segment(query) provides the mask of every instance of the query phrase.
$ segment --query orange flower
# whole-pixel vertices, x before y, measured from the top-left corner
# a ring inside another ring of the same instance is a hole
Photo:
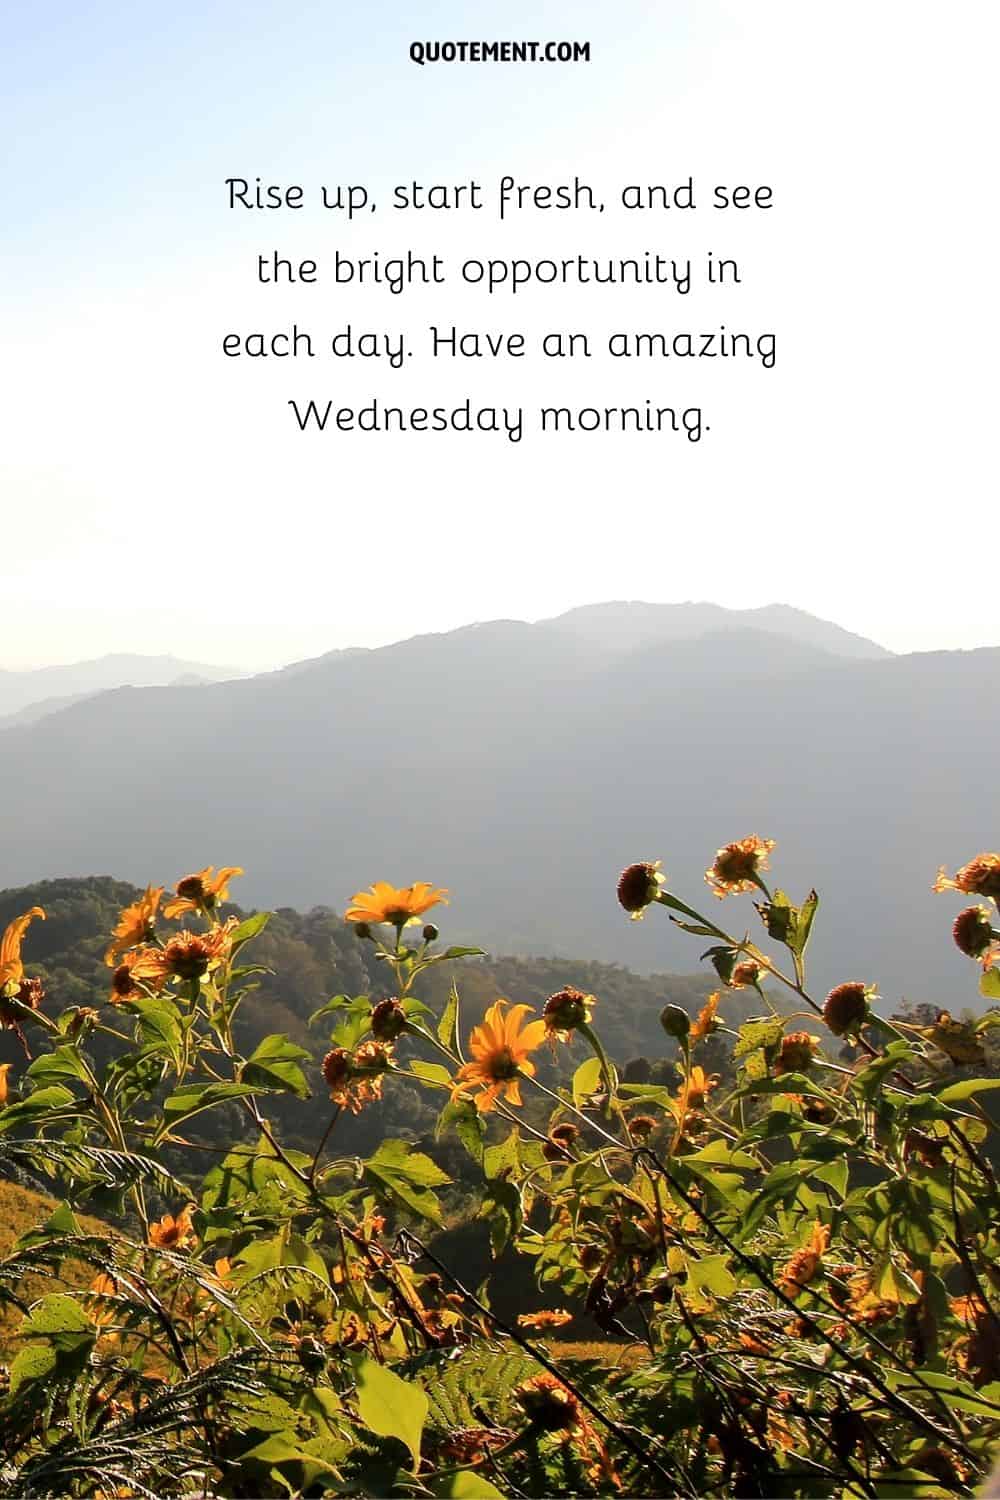
[[[153,937],[155,920],[164,888],[148,886],[144,894],[121,912],[112,935],[112,941],[105,954],[105,962],[108,967],[115,967],[121,954],[133,947],[149,941]]]
[[[172,977],[187,981],[197,980],[226,960],[229,955],[235,922],[230,921],[206,934],[196,934],[184,929],[168,941],[162,949],[149,949],[143,954],[142,976],[160,984]]]
[[[775,841],[762,839],[754,835],[729,844],[718,850],[713,864],[705,874],[705,878],[718,898],[762,887],[758,872],[767,868],[770,851],[775,847]]]
[[[716,1014],[721,997],[721,992],[714,992],[708,998],[690,1029],[689,1039],[692,1044],[706,1037],[714,1032],[721,1023],[716,1019]]]
[[[41,907],[35,906],[9,924],[0,939],[0,989],[10,983],[20,984],[24,977],[24,969],[21,957],[21,949],[24,936],[28,927],[35,918],[45,919],[45,912]]]
[[[368,892],[357,892],[345,914],[345,921],[359,923],[387,923],[401,927],[415,920],[440,902],[447,904],[447,889],[437,888],[426,882],[417,882],[408,887],[397,888],[386,882],[375,882]]]
[[[151,1224],[149,1230],[149,1243],[156,1248],[174,1250],[183,1249],[192,1243],[195,1238],[191,1215],[191,1206],[187,1205],[175,1217],[167,1213],[156,1223]]]
[[[115,1315],[114,1307],[108,1305],[110,1300],[118,1296],[119,1290],[117,1282],[110,1276],[104,1273],[98,1273],[91,1282],[89,1292],[94,1301],[94,1305],[91,1310],[91,1318],[96,1327],[100,1327],[112,1321]]]
[[[480,1113],[492,1111],[501,1095],[518,1107],[522,1103],[519,1084],[520,1075],[534,1076],[535,1068],[527,1056],[540,1045],[547,1033],[544,1020],[536,1020],[522,1027],[523,1018],[530,1013],[530,1006],[517,1004],[505,1016],[504,1009],[510,1002],[499,998],[487,1011],[482,1024],[472,1030],[469,1046],[474,1061],[464,1064],[458,1071],[453,1097],[465,1094],[474,1087],[481,1090],[475,1101]]]
[[[967,894],[976,894],[991,897],[995,900],[1000,900],[1000,853],[989,852],[980,854],[956,872],[954,878],[948,877],[944,866],[940,868],[933,889],[937,892],[952,889]]]
[[[5,1106],[8,1101],[9,1095],[9,1086],[8,1075],[13,1065],[10,1063],[0,1063],[0,1107]]]
[[[546,1371],[523,1383],[514,1393],[515,1398],[530,1421],[537,1427],[546,1432],[564,1431],[571,1432],[580,1428],[586,1419],[577,1398],[562,1382]]]
[[[687,1115],[703,1109],[708,1093],[718,1085],[718,1075],[707,1075],[701,1066],[693,1066],[686,1076],[677,1094],[680,1121],[682,1128]]]
[[[809,1241],[792,1255],[778,1280],[778,1284],[787,1295],[793,1296],[805,1286],[812,1281],[820,1269],[824,1254],[829,1245],[830,1231],[828,1226],[817,1222],[813,1225]]]
[[[125,1000],[141,997],[144,993],[140,982],[148,980],[162,981],[162,963],[157,950],[141,949],[126,953],[112,975],[108,1003],[118,1004]]]
[[[216,874],[213,866],[209,866],[194,874],[184,877],[175,887],[175,895],[164,904],[164,916],[172,919],[190,912],[211,913],[228,898],[228,885],[233,878],[243,875],[244,871],[239,867],[221,867]]]
[[[517,1319],[519,1326],[540,1329],[561,1327],[571,1322],[574,1315],[564,1310],[548,1310],[544,1309],[536,1312],[519,1315]]]

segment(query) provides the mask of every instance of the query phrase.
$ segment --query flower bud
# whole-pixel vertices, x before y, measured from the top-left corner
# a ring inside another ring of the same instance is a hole
[[[422,936],[424,941],[429,944],[437,941],[440,935],[438,927],[432,923],[427,923],[422,930]]]
[[[660,1014],[660,1023],[666,1034],[681,1042],[686,1041],[690,1032],[691,1022],[687,1012],[675,1004],[666,1004]]]
[[[366,940],[371,938],[371,929],[367,922],[361,921],[354,924],[354,931],[358,939]]]

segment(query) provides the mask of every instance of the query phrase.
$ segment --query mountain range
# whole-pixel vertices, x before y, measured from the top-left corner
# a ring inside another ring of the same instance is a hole
[[[718,845],[753,832],[776,839],[773,880],[799,899],[815,883],[822,899],[811,951],[817,989],[850,977],[878,983],[887,1000],[937,1001],[955,1010],[976,1002],[975,970],[950,943],[955,903],[929,892],[937,869],[996,845],[997,649],[894,655],[873,643],[787,606],[732,612],[714,606],[616,603],[583,608],[537,624],[500,620],[374,649],[339,651],[268,674],[195,685],[117,686],[0,734],[0,778],[8,792],[0,839],[0,884],[21,885],[45,876],[106,873],[137,882],[170,880],[207,862],[242,864],[248,872],[235,893],[242,904],[342,905],[372,880],[430,880],[449,887],[453,901],[440,920],[448,938],[474,938],[497,951],[580,955],[641,969],[692,970],[708,941],[687,937],[657,909],[631,924],[614,901],[617,872],[632,860],[661,858],[676,893],[735,931],[758,922],[748,898],[717,903],[701,877]]]
[[[0,729],[37,720],[94,694],[125,685],[148,686],[195,684],[225,679],[241,675],[233,669],[183,661],[171,656],[145,656],[118,652],[91,661],[23,670],[0,670]]]

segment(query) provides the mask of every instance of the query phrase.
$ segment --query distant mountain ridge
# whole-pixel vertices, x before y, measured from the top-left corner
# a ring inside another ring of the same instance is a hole
[[[119,688],[0,735],[0,776],[10,796],[0,839],[0,885],[19,886],[45,876],[109,871],[137,883],[170,879],[208,861],[243,864],[248,873],[237,894],[244,903],[336,906],[373,879],[429,879],[452,888],[453,902],[443,915],[450,938],[477,938],[494,951],[586,955],[643,970],[689,971],[701,951],[658,911],[631,925],[613,899],[617,872],[632,860],[659,857],[680,894],[741,931],[758,920],[748,900],[716,903],[700,877],[717,846],[752,832],[778,839],[774,881],[800,897],[815,882],[823,899],[812,949],[818,988],[849,977],[882,984],[886,999],[936,1000],[957,1011],[976,1000],[975,973],[950,942],[954,904],[929,892],[938,864],[955,865],[996,843],[999,650],[893,655],[844,631],[779,607],[757,612],[622,604],[579,611],[537,624],[500,620],[376,649],[336,652],[284,671],[195,687]]]
[[[97,693],[128,685],[140,687],[166,685],[185,679],[200,682],[218,681],[242,675],[234,669],[190,662],[167,655],[155,656],[115,653],[89,661],[24,670],[0,670],[0,727],[17,718],[29,722]]]

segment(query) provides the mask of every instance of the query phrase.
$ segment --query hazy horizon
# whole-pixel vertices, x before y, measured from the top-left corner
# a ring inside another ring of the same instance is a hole
[[[674,608],[711,606],[743,615],[747,610],[712,599],[608,599],[589,599],[559,611],[531,617],[511,613],[466,620],[438,629],[414,629],[403,634],[325,641],[317,634],[317,648],[301,656],[269,660],[218,660],[209,653],[193,658],[175,649],[169,639],[147,651],[137,651],[125,643],[90,657],[70,654],[43,660],[19,660],[16,653],[11,657],[0,648],[0,672],[34,672],[118,657],[173,658],[181,665],[207,665],[249,675],[273,671],[337,651],[356,649],[375,650],[426,635],[435,635],[505,621],[529,624],[537,624],[561,618],[564,614],[613,606],[665,607]],[[906,649],[895,648],[854,628],[844,620],[820,616],[809,610],[803,610],[807,615],[855,634],[894,654],[910,654]],[[990,649],[995,643],[984,642],[959,648],[931,644],[913,648],[922,651]],[[762,604],[748,607],[750,611],[772,608],[800,608],[780,599],[771,599]]]

